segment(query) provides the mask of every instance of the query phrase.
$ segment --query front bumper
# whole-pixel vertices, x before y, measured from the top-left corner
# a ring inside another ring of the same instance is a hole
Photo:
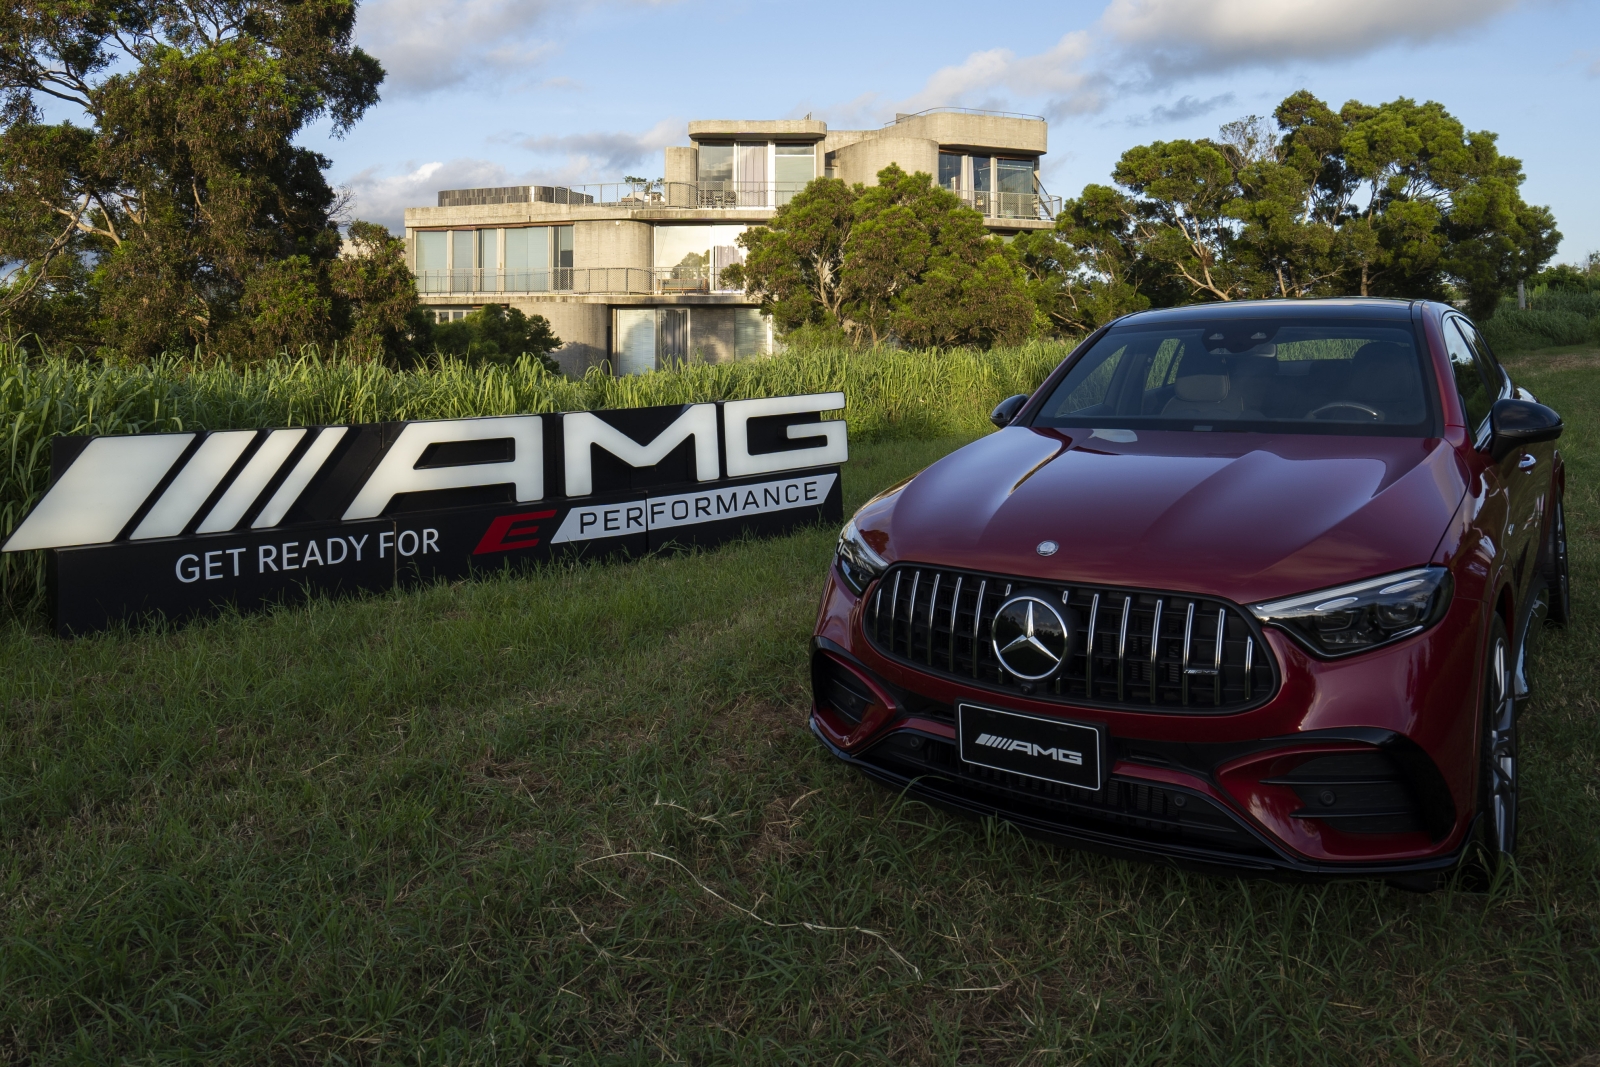
[[[851,755],[830,741],[812,713],[811,731],[835,757],[880,783],[960,815],[1000,818],[1033,837],[1122,858],[1165,863],[1206,873],[1313,879],[1344,878],[1426,879],[1452,870],[1461,860],[1461,849],[1423,859],[1375,863],[1318,863],[1290,853],[1200,789],[1113,772],[1098,801],[1072,798],[1073,790],[1018,789],[988,781],[977,787],[962,774],[934,766],[954,758],[952,743],[913,727],[893,731],[861,755]],[[910,743],[914,737],[930,758],[917,759]],[[939,753],[936,745],[950,750],[952,756]]]

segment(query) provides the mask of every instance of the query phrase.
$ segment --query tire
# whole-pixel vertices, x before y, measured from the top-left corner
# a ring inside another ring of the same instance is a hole
[[[1518,824],[1518,742],[1516,704],[1512,683],[1513,664],[1510,642],[1502,620],[1496,617],[1492,623],[1486,661],[1479,750],[1477,831],[1471,869],[1490,882],[1515,855]]]
[[[1557,490],[1554,510],[1545,547],[1542,577],[1547,588],[1548,602],[1547,623],[1563,626],[1569,621],[1571,613],[1571,600],[1567,538],[1564,520],[1564,494]]]

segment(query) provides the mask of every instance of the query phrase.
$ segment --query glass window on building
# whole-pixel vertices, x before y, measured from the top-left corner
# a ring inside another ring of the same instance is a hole
[[[735,308],[735,359],[769,354],[771,350],[771,320],[757,308]]]
[[[416,231],[415,238],[416,261],[415,267],[419,292],[436,292],[447,291],[446,282],[448,263],[448,232],[441,230]]]
[[[520,292],[541,292],[550,290],[552,281],[550,267],[550,227],[523,227],[505,230],[505,286],[507,291]]]
[[[476,287],[477,291],[497,292],[502,290],[498,259],[499,243],[498,239],[500,231],[493,229],[478,230],[477,268]]]
[[[574,229],[572,225],[555,227],[555,267],[563,269],[571,269],[574,265],[574,243],[573,239]]]
[[[988,193],[994,190],[992,172],[992,157],[984,155],[973,155],[971,159],[973,187],[974,191],[981,193]]]
[[[621,377],[645,373],[656,368],[656,336],[657,308],[619,308],[614,311],[613,334],[613,364],[615,373]]]
[[[667,367],[686,362],[690,356],[690,310],[686,308],[660,308],[657,326],[657,351],[658,365]]]
[[[810,182],[816,177],[816,146],[812,144],[787,144],[779,143],[774,148],[774,174],[776,207],[786,204]]]
[[[1034,160],[997,158],[995,162],[997,191],[998,195],[994,214],[1002,217],[1013,218],[1034,217],[1037,213],[1034,207],[1035,178],[1034,176]]]
[[[694,354],[691,309],[683,307],[613,308],[612,362],[615,373],[621,376],[635,375],[686,361]]]
[[[474,230],[456,230],[451,232],[452,259],[451,268],[451,292],[473,292]]]
[[[767,207],[772,205],[769,195],[769,152],[771,147],[768,142],[751,142],[737,144],[735,179],[738,191],[737,206],[742,207]]]
[[[732,263],[743,261],[743,252],[736,243],[747,227],[741,224],[662,224],[654,227],[652,242],[657,283],[665,291],[687,292],[714,291],[722,288],[718,275],[721,269]]]
[[[699,147],[697,180],[701,183],[732,183],[734,179],[734,146],[730,143],[702,143]]]
[[[957,191],[962,189],[962,173],[963,155],[959,153],[941,151],[939,155],[938,168],[938,185],[946,190]]]
[[[1034,162],[1030,159],[1015,159],[999,158],[995,160],[998,191],[1007,193],[1032,194],[1034,190]]]

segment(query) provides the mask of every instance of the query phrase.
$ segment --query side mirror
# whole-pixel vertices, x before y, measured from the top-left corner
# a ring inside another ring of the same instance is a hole
[[[1010,424],[1030,397],[1024,394],[1016,394],[1001,401],[993,410],[990,415],[990,421],[998,428],[1003,428]]]
[[[1490,457],[1497,463],[1515,450],[1526,445],[1553,440],[1560,436],[1564,428],[1561,416],[1551,408],[1530,400],[1507,398],[1497,401],[1492,407],[1490,415],[1491,434],[1489,444]]]

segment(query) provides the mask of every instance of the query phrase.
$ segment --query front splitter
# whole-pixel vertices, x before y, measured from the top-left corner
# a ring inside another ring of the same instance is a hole
[[[814,715],[808,716],[810,730],[835,758],[854,767],[875,781],[949,811],[976,818],[992,817],[1005,821],[1033,838],[1116,857],[1163,864],[1208,874],[1313,881],[1352,879],[1404,880],[1410,888],[1447,873],[1459,865],[1465,846],[1451,853],[1425,860],[1383,864],[1330,864],[1308,861],[1288,854],[1253,827],[1235,818],[1238,827],[1260,844],[1267,855],[1242,855],[1184,844],[1135,840],[1069,823],[1042,819],[941,786],[939,777],[903,775],[847,754],[822,734]],[[1161,788],[1187,792],[1163,782]]]

